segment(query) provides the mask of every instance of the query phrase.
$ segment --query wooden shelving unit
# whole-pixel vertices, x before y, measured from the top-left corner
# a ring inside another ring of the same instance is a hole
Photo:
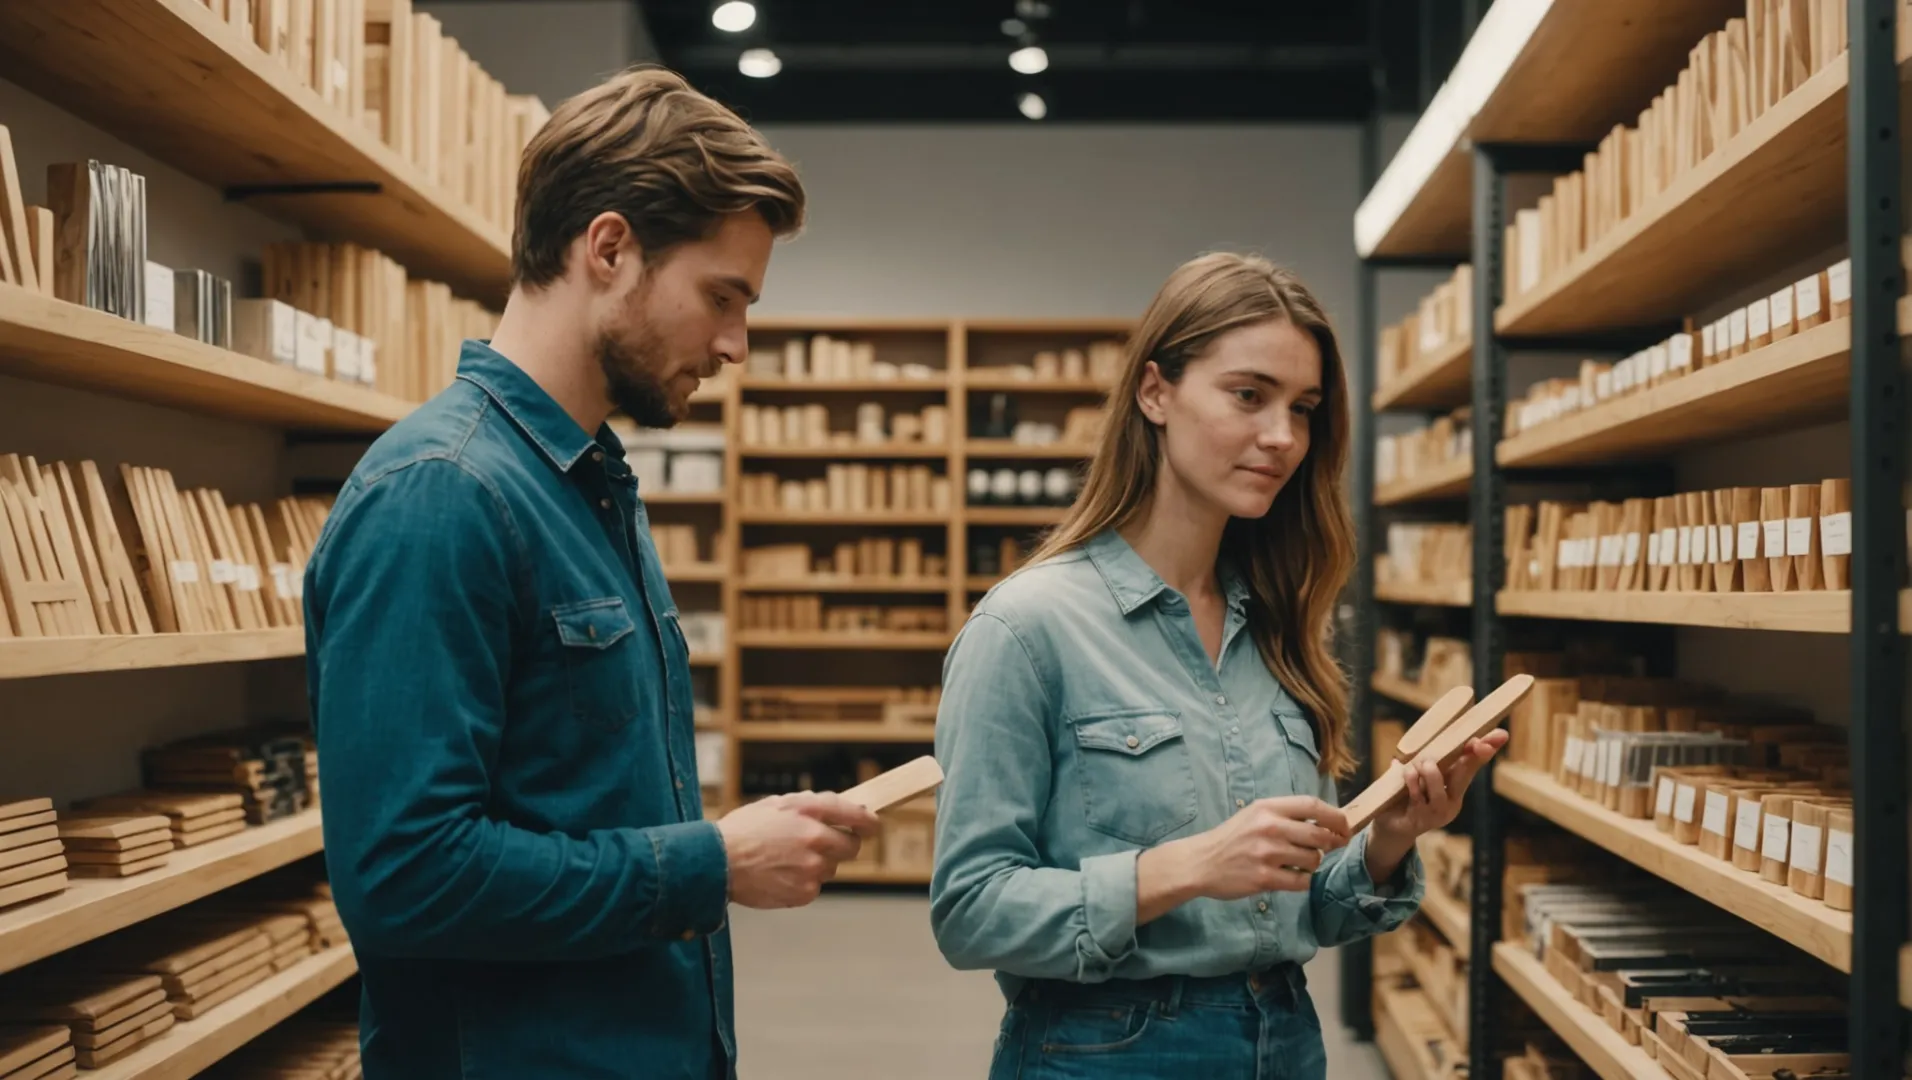
[[[1044,506],[1018,507],[972,506],[967,508],[966,519],[970,525],[1035,526],[1053,525],[1061,521],[1067,508]]]
[[[688,492],[659,491],[653,492],[641,493],[642,501],[648,505],[665,506],[692,506],[703,505],[720,506],[725,504],[725,495],[721,492]]]
[[[1391,382],[1378,388],[1373,395],[1374,411],[1452,408],[1465,403],[1471,382],[1472,340],[1463,338],[1425,358]]]
[[[745,649],[818,650],[848,649],[861,650],[942,650],[949,646],[953,634],[933,631],[870,631],[866,632],[822,631],[806,632],[746,630],[737,633],[738,644]]]
[[[964,385],[968,390],[1045,394],[1104,394],[1113,389],[1111,385],[1092,378],[1070,379],[1026,379],[1013,374],[982,368],[970,368],[964,375]]]
[[[1501,615],[1544,618],[1841,634],[1850,632],[1850,594],[1843,591],[1766,593],[1632,592],[1501,591],[1496,605]]]
[[[742,524],[843,526],[858,525],[945,525],[950,519],[950,514],[927,511],[858,512],[854,511],[799,511],[756,509],[742,509],[735,512]]]
[[[283,820],[248,829],[233,836],[173,852],[164,867],[123,879],[74,879],[65,892],[0,912],[0,974],[184,905],[318,852],[322,847],[319,811],[310,810]]]
[[[380,432],[410,412],[413,404],[376,391],[281,366],[16,286],[0,283],[0,373],[103,392],[115,396],[215,416],[299,429],[345,433]]]
[[[721,667],[726,664],[727,656],[725,652],[691,652],[689,656],[689,663],[692,668],[707,667]]]
[[[1374,597],[1379,602],[1396,604],[1458,607],[1468,607],[1472,605],[1471,584],[1463,582],[1423,583],[1389,582],[1375,584]]]
[[[933,741],[933,727],[904,728],[876,723],[812,721],[742,721],[736,726],[739,739],[746,742],[860,744],[901,743],[925,743]]]
[[[81,637],[11,638],[0,642],[0,680],[48,676],[212,664],[303,656],[305,649],[304,628],[292,627],[263,630]]]
[[[1532,954],[1516,944],[1503,942],[1493,948],[1492,966],[1506,984],[1604,1080],[1671,1080],[1670,1075],[1639,1047],[1628,1044],[1625,1038],[1570,995]]]
[[[1472,477],[1472,463],[1470,458],[1463,456],[1449,461],[1434,469],[1426,470],[1412,478],[1377,487],[1374,498],[1376,506],[1391,506],[1417,502],[1459,499],[1467,497]]]
[[[814,394],[842,393],[851,394],[882,394],[905,393],[940,394],[948,392],[949,384],[946,378],[924,379],[849,379],[837,380],[811,379],[803,380],[754,375],[743,377],[741,384],[743,390],[755,392]]]
[[[1427,888],[1420,911],[1440,932],[1462,960],[1469,960],[1471,951],[1470,916],[1467,907],[1437,888]]]
[[[1614,854],[1791,943],[1841,971],[1851,971],[1852,916],[1763,880],[1659,832],[1651,821],[1627,818],[1564,788],[1540,770],[1513,764],[1500,764],[1493,771],[1496,792]]]
[[[1425,996],[1417,989],[1395,989],[1379,993],[1380,1005],[1374,1012],[1375,1026],[1374,1041],[1394,1080],[1437,1080],[1443,1073],[1425,1044],[1403,1030],[1391,1005],[1409,995]]]
[[[1370,683],[1373,690],[1389,698],[1415,707],[1424,711],[1429,708],[1436,702],[1440,695],[1426,691],[1417,685],[1397,677],[1376,672],[1371,678]]]
[[[947,593],[950,581],[945,577],[924,577],[920,578],[809,578],[745,579],[739,582],[740,590],[748,592],[806,592],[829,593],[914,594]]]
[[[904,870],[856,865],[841,865],[834,881],[841,883],[857,884],[911,886],[928,886],[931,874],[925,870]]]
[[[901,442],[884,444],[861,444],[837,446],[782,446],[774,447],[746,446],[740,450],[745,459],[849,460],[890,459],[942,459],[948,456],[948,447],[926,444]]]
[[[1010,440],[986,439],[968,439],[965,447],[967,456],[972,459],[992,460],[997,459],[1022,459],[1063,461],[1085,459],[1093,456],[1095,448],[1091,446],[1056,444],[1020,444]]]
[[[193,1020],[179,1022],[161,1036],[100,1069],[87,1071],[88,1080],[183,1080],[195,1076],[357,974],[356,958],[350,946],[333,947],[277,974]]]
[[[317,232],[374,246],[421,276],[448,283],[459,293],[495,306],[502,304],[509,282],[509,238],[422,176],[411,163],[317,95],[198,0],[63,0],[59,3],[0,4],[0,69],[15,81],[199,180],[224,191],[294,188],[284,194],[250,196],[246,204]],[[312,189],[327,184],[353,186],[332,191]]]
[[[666,581],[677,583],[720,583],[728,578],[728,570],[722,563],[666,565],[665,570]]]
[[[1757,350],[1643,391],[1623,396],[1500,441],[1496,460],[1508,467],[1558,466],[1632,460],[1724,439],[1802,427],[1840,417],[1848,404],[1850,369],[1850,320],[1842,318],[1804,331]]]

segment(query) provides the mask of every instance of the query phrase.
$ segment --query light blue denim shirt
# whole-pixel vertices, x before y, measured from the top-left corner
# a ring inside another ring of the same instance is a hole
[[[1094,982],[1171,975],[1214,976],[1257,971],[1281,961],[1305,962],[1318,950],[1394,929],[1413,914],[1423,895],[1423,869],[1413,853],[1382,890],[1365,870],[1366,830],[1326,858],[1308,892],[1271,892],[1233,901],[1197,899],[1142,927],[1136,925],[1138,853],[1147,847],[1214,828],[1253,800],[1301,794],[1336,802],[1333,779],[1321,774],[1312,723],[1265,666],[1245,628],[1248,591],[1240,580],[1226,580],[1227,607],[1219,665],[1210,665],[1184,597],[1167,584],[1112,530],[1071,552],[1014,573],[982,599],[947,655],[934,747],[947,777],[938,797],[931,922],[941,950],[958,969],[993,969],[1010,1001],[1025,978]]]

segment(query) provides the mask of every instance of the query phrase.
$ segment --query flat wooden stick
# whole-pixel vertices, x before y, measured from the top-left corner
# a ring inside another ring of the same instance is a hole
[[[1404,763],[1409,762],[1463,712],[1473,701],[1473,687],[1461,686],[1449,690],[1406,731],[1397,744],[1394,759]]]
[[[934,756],[925,755],[855,786],[842,793],[843,797],[877,813],[933,790],[942,783],[944,775]]]
[[[1460,756],[1469,740],[1483,736],[1492,730],[1534,687],[1532,675],[1519,674],[1505,682],[1440,732],[1416,759],[1433,761],[1444,769]],[[1392,765],[1382,776],[1348,803],[1343,810],[1351,832],[1357,832],[1381,812],[1407,796],[1402,769]]]

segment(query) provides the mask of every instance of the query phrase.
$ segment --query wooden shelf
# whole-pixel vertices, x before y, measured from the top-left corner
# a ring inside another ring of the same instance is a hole
[[[1845,220],[1846,116],[1847,64],[1842,59],[1825,67],[1561,270],[1500,306],[1494,324],[1505,335],[1554,335],[1673,321],[1747,283],[1747,275],[1800,259],[1839,241]]]
[[[807,393],[945,393],[949,387],[948,378],[915,379],[798,380],[760,376],[746,376],[741,383],[741,389],[750,392]]]
[[[856,578],[818,578],[746,579],[740,583],[739,589],[749,592],[888,593],[909,594],[944,593],[949,589],[949,578],[924,577],[911,579]]]
[[[1023,507],[970,506],[966,508],[967,523],[971,525],[1042,526],[1057,524],[1062,520],[1067,508],[1042,506]]]
[[[965,579],[965,586],[967,591],[974,592],[986,591],[1002,581],[1007,575],[968,575]]]
[[[726,580],[729,570],[724,564],[715,562],[667,565],[663,568],[666,581],[689,583],[717,583]]]
[[[302,656],[305,648],[304,628],[298,627],[259,630],[161,634],[36,638],[11,638],[0,642],[0,680],[71,674],[169,667],[177,667]]]
[[[369,434],[384,430],[409,413],[413,404],[370,389],[301,372],[8,284],[0,284],[0,373],[98,391],[133,400],[183,409],[201,414],[307,430]]]
[[[1624,1037],[1573,997],[1547,971],[1539,960],[1517,943],[1502,942],[1494,945],[1492,966],[1501,979],[1604,1080],[1670,1080],[1669,1074],[1639,1047],[1628,1044]]]
[[[876,650],[946,650],[954,638],[951,634],[933,631],[883,631],[857,632],[821,631],[803,632],[748,630],[737,633],[739,647],[768,650],[810,650],[833,649]]]
[[[688,664],[693,667],[720,667],[724,665],[726,658],[726,652],[693,652],[689,653]]]
[[[173,851],[164,867],[123,879],[75,879],[64,892],[0,912],[0,974],[171,910],[322,850],[320,815],[316,809],[198,846]]]
[[[838,883],[928,886],[931,874],[927,869],[918,870],[896,869],[884,867],[869,867],[845,864],[838,867],[834,881]]]
[[[1376,583],[1375,598],[1378,602],[1412,605],[1471,607],[1473,601],[1470,581],[1439,583]]]
[[[1502,591],[1497,597],[1497,610],[1504,616],[1844,634],[1851,630],[1850,593],[1845,590],[1777,593],[1522,591]]]
[[[1083,460],[1092,457],[1096,451],[1094,446],[1054,444],[1039,445],[1018,443],[1005,439],[968,439],[964,445],[964,453],[971,459]]]
[[[1386,1064],[1393,1080],[1434,1080],[1445,1075],[1422,1040],[1406,1032],[1389,1007],[1392,1003],[1412,995],[1426,1001],[1425,992],[1416,989],[1388,988],[1377,991],[1378,1002],[1374,1012],[1374,1041]],[[1425,1006],[1430,1012],[1438,1012],[1428,1001]]]
[[[1568,790],[1539,769],[1505,763],[1494,768],[1494,791],[1634,864],[1767,931],[1844,972],[1851,969],[1852,916],[1778,886],[1659,832],[1651,821],[1628,818]]]
[[[1426,691],[1416,684],[1399,677],[1375,673],[1371,678],[1371,686],[1373,690],[1393,700],[1425,710],[1431,708],[1441,695],[1437,693]]]
[[[62,0],[58,3],[0,3],[0,67],[11,80],[207,184],[225,190],[322,184],[370,185],[371,189],[248,196],[246,204],[323,235],[373,246],[405,265],[412,275],[445,282],[461,293],[500,307],[509,288],[509,236],[451,197],[365,127],[348,118],[198,0]]]
[[[1112,389],[1111,384],[1093,378],[1067,379],[1063,378],[1043,379],[1020,378],[1014,375],[985,368],[968,368],[963,375],[963,384],[967,390],[1063,394],[1105,394]]]
[[[256,1038],[352,977],[358,970],[355,955],[349,945],[327,949],[271,977],[191,1021],[180,1021],[165,1033],[122,1058],[85,1074],[90,1080],[187,1080]]]
[[[1420,911],[1436,928],[1463,960],[1469,959],[1471,950],[1470,911],[1465,905],[1436,888],[1427,887]]]
[[[828,525],[946,525],[952,516],[950,511],[798,511],[755,509],[745,509],[738,512],[739,522],[746,524]]]
[[[1450,460],[1430,470],[1424,471],[1411,479],[1397,481],[1377,488],[1374,495],[1374,504],[1378,506],[1398,505],[1420,501],[1446,500],[1466,497],[1470,489],[1472,470],[1472,456],[1464,455]]]
[[[1495,452],[1500,465],[1527,467],[1610,463],[1641,458],[1731,437],[1784,431],[1836,418],[1847,412],[1850,390],[1850,320],[1841,318],[1644,391],[1622,396],[1502,440]]]
[[[837,460],[884,459],[942,459],[948,457],[948,446],[911,443],[888,443],[884,444],[855,444],[839,446],[763,447],[743,446],[740,455],[747,459]]]
[[[882,743],[927,743],[933,741],[934,733],[932,726],[902,727],[874,723],[814,721],[742,721],[736,726],[739,741],[754,742],[871,744]]]
[[[1450,409],[1467,403],[1471,393],[1472,339],[1463,339],[1424,358],[1392,381],[1376,390],[1372,399],[1374,411]]]
[[[724,492],[691,492],[658,491],[641,493],[642,501],[647,505],[653,506],[668,505],[705,505],[722,506],[725,501]]]

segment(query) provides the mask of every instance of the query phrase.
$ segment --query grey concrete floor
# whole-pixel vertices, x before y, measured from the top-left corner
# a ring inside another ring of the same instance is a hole
[[[736,993],[741,1079],[750,1080],[983,1080],[1004,1003],[989,973],[953,971],[941,957],[928,928],[927,899],[921,895],[832,892],[809,908],[768,913],[733,907],[731,919],[736,956]],[[1338,1015],[1338,967],[1333,953],[1323,953],[1308,967],[1310,990],[1322,1019],[1332,1080],[1385,1080],[1388,1074],[1373,1046],[1350,1043]]]

